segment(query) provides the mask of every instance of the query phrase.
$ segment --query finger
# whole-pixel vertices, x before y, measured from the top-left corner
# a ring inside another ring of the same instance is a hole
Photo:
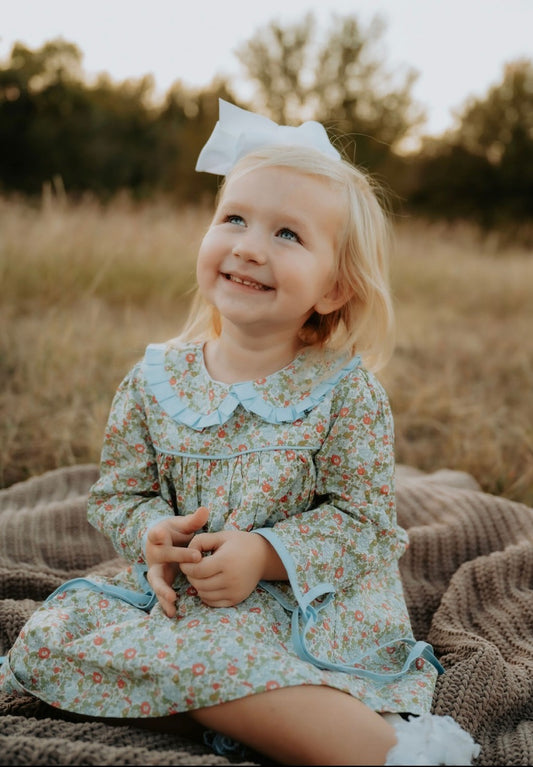
[[[153,589],[159,599],[164,602],[170,604],[174,604],[177,598],[176,592],[162,581],[154,585]]]
[[[157,548],[151,559],[151,564],[159,564],[163,565],[173,563],[180,565],[184,563],[196,564],[200,563],[202,559],[202,555],[199,551],[177,546],[167,546]]]
[[[167,617],[172,618],[176,616],[177,610],[175,603],[175,600],[168,600],[163,597],[159,595],[156,595],[159,603]]]
[[[152,576],[149,581],[155,594],[165,613],[169,617],[173,617],[176,612],[176,608],[175,604],[177,596],[173,589],[169,587],[163,579],[156,576]]]
[[[172,536],[168,527],[159,523],[149,528],[147,535],[147,541],[148,541],[155,546],[172,545]]]
[[[151,587],[156,594],[169,601],[174,601],[177,597],[176,593],[172,587],[171,583],[174,579],[172,576],[158,568],[147,571],[147,579]]]
[[[197,562],[201,560],[203,554],[195,549],[189,549],[184,546],[177,546],[170,544],[155,544],[149,540],[146,547],[146,554],[150,565],[159,564],[187,562]]]
[[[189,581],[191,583],[191,579],[200,580],[209,579],[221,574],[222,570],[216,559],[212,557],[204,557],[199,561],[191,563],[184,562],[180,563],[180,568]],[[198,556],[201,556],[198,551]]]
[[[190,581],[191,584],[201,596],[208,595],[211,597],[222,598],[223,596],[227,598],[230,594],[226,585],[223,579],[219,577],[200,581],[196,580]]]
[[[177,596],[172,590],[164,586],[160,589],[154,589],[157,599],[168,618],[169,617],[174,617],[177,611],[176,604]]]
[[[172,547],[171,551],[173,557],[171,561],[181,564],[199,564],[202,560],[202,556],[200,552],[183,547]]]
[[[188,549],[200,551],[202,553],[214,551],[221,546],[224,541],[224,539],[220,533],[199,533],[191,539],[188,545]]]
[[[236,602],[230,599],[221,592],[212,593],[198,594],[202,602],[211,607],[230,607],[235,606]]]
[[[167,518],[163,521],[154,525],[148,530],[147,537],[147,543],[154,547],[173,546],[186,546],[196,531],[202,529],[208,519],[209,513],[207,507],[199,507],[196,511],[189,515]]]
[[[209,511],[206,507],[202,506],[197,508],[195,512],[187,515],[175,518],[175,522],[179,523],[179,531],[183,534],[193,534],[199,530],[201,530],[207,522],[209,515]]]

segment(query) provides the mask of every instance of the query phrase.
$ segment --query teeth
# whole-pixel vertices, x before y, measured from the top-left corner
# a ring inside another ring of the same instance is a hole
[[[239,278],[233,275],[228,275],[229,280],[243,285],[251,287],[257,290],[269,290],[269,287],[256,282],[251,281]]]

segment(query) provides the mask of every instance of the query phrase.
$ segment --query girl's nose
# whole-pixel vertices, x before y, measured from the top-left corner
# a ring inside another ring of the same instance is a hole
[[[232,250],[232,253],[245,261],[264,264],[266,260],[266,249],[265,244],[260,236],[255,236],[248,232],[244,236],[240,237],[238,242],[236,242]]]

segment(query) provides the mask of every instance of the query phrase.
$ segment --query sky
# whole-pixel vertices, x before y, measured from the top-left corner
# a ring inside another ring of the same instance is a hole
[[[0,60],[7,61],[13,44],[18,40],[33,49],[58,36],[75,43],[83,53],[83,68],[88,78],[106,71],[115,82],[153,74],[157,94],[163,94],[178,79],[190,86],[206,86],[217,75],[228,75],[238,85],[242,70],[235,53],[257,30],[273,21],[286,25],[300,21],[306,12],[313,11],[320,28],[328,30],[333,13],[342,16],[355,15],[364,27],[378,14],[386,24],[381,40],[384,69],[401,73],[409,69],[417,70],[418,77],[412,92],[415,99],[425,108],[427,119],[421,130],[425,135],[439,135],[453,124],[452,111],[460,108],[468,97],[485,95],[490,86],[501,81],[504,63],[522,57],[533,58],[533,0],[89,0],[0,0]]]

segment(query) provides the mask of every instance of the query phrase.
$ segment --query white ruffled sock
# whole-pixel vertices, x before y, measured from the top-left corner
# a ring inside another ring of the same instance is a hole
[[[405,765],[418,766],[448,765],[463,766],[472,764],[472,760],[480,754],[480,747],[466,731],[450,716],[440,716],[427,713],[420,716],[410,716],[407,720],[396,714],[385,714],[384,718],[395,728],[398,743],[387,753],[386,765],[395,766]]]

